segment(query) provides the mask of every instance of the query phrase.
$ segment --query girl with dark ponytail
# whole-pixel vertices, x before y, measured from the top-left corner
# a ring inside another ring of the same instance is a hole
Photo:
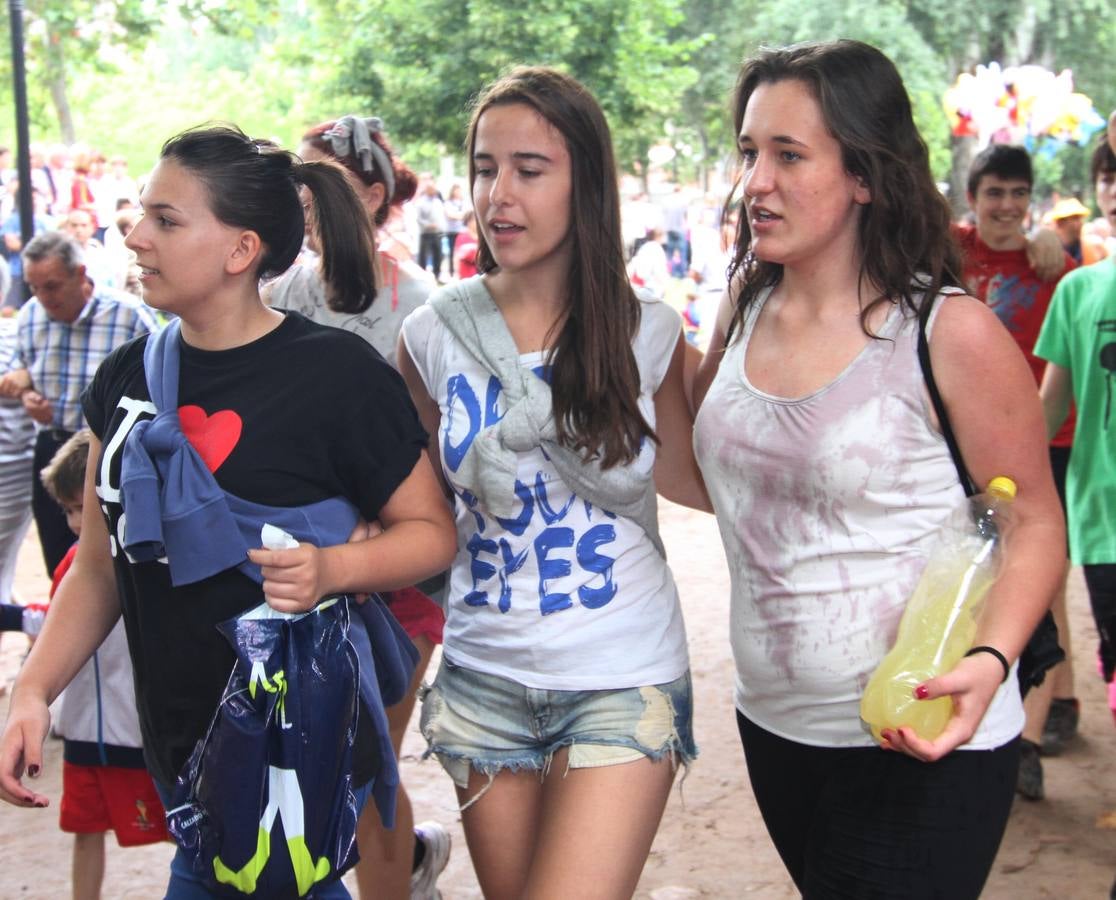
[[[285,614],[309,611],[324,596],[402,588],[445,568],[454,551],[453,525],[425,451],[427,440],[400,377],[363,340],[266,306],[259,296],[259,279],[279,275],[291,265],[303,244],[304,224],[300,187],[310,193],[315,224],[322,234],[325,278],[364,299],[374,296],[372,226],[344,171],[330,161],[304,163],[268,142],[250,139],[233,126],[192,129],[168,141],[142,196],[144,215],[126,241],[137,254],[146,303],[178,318],[151,342],[163,354],[157,380],[145,376],[147,337],[126,344],[106,358],[82,400],[93,434],[85,495],[84,535],[72,569],[54,599],[61,611],[45,629],[16,686],[0,748],[0,797],[21,806],[46,806],[47,799],[20,784],[22,772],[37,773],[49,720],[47,708],[122,613],[126,624],[149,769],[164,793],[171,788],[218,706],[235,657],[216,625],[264,603]],[[162,473],[161,448],[149,440],[173,411],[197,482],[233,502],[305,518],[314,527],[288,528],[301,543],[282,551],[213,542],[212,503],[189,504],[202,488],[161,476],[150,498],[156,513],[126,507],[133,494],[128,467],[145,451]],[[362,714],[354,751],[353,784],[365,786],[381,762]],[[208,896],[180,852],[172,866],[168,898]],[[378,520],[384,531],[366,540],[345,542],[358,520]],[[137,541],[154,519],[165,523],[155,552]],[[338,879],[312,891],[317,899],[349,896]],[[172,499],[179,519],[168,519]],[[361,390],[338,390],[352,382]]]
[[[414,196],[418,178],[394,152],[384,135],[380,118],[348,115],[313,127],[304,134],[297,155],[308,162],[329,160],[342,168],[362,202],[364,219],[373,232],[373,241],[369,248],[368,266],[379,292],[356,292],[327,268],[324,255],[319,263],[311,260],[295,265],[265,288],[265,299],[275,307],[297,311],[316,322],[343,328],[364,338],[394,365],[397,338],[402,322],[410,312],[422,305],[437,285],[431,276],[413,263],[375,244],[390,213]],[[347,240],[347,235],[326,233],[311,220],[307,231],[308,247],[315,253],[329,254],[335,242]]]

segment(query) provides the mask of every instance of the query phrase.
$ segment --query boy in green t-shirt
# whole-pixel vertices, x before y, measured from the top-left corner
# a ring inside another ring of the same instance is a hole
[[[1071,561],[1083,566],[1093,613],[1100,636],[1100,655],[1104,678],[1109,687],[1109,705],[1116,717],[1116,539],[1116,333],[1116,260],[1109,258],[1066,274],[1057,287],[1033,353],[1048,362],[1040,390],[1050,435],[1054,435],[1066,417],[1071,400],[1076,404],[1077,419],[1066,487]],[[1093,155],[1091,167],[1098,207],[1112,225],[1116,226],[1116,152],[1102,139]]]

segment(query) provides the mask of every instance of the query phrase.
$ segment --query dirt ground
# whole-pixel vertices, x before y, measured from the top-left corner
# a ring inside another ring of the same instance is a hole
[[[790,898],[797,896],[765,832],[748,785],[731,706],[731,659],[727,636],[728,576],[713,518],[662,503],[662,530],[680,586],[688,631],[696,697],[695,728],[701,754],[683,785],[674,791],[636,894],[642,900],[689,900],[693,898]],[[1106,898],[1116,870],[1116,769],[1113,765],[1116,732],[1095,667],[1095,635],[1079,570],[1071,574],[1069,602],[1077,667],[1077,692],[1083,707],[1080,740],[1061,757],[1044,761],[1047,799],[1036,804],[1019,800],[984,896],[990,900],[1039,900],[1043,898]],[[0,807],[0,900],[53,900],[69,896],[69,837],[57,830],[57,804],[60,793],[61,742],[49,741],[45,771],[37,785],[53,803],[47,811]],[[452,830],[455,848],[439,886],[445,900],[467,900],[481,897],[468,857],[450,782],[433,760],[421,762],[422,738],[413,730],[404,746],[403,773],[419,820],[436,818]],[[153,898],[162,896],[171,849],[169,845],[123,850],[110,843],[104,898]],[[32,534],[22,551],[17,588],[25,601],[43,596],[48,585]],[[26,644],[21,636],[7,635],[0,650],[0,684],[8,684],[15,676]],[[0,715],[6,715],[7,698],[0,699]]]

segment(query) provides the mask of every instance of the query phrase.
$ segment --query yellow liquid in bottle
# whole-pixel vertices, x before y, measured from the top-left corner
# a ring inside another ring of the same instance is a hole
[[[975,615],[995,576],[994,565],[975,562],[971,544],[968,552],[959,551],[928,564],[902,617],[896,643],[871,677],[861,701],[861,718],[869,727],[875,739],[881,741],[881,730],[909,726],[922,738],[932,740],[942,733],[952,713],[952,698],[943,697],[932,700],[917,700],[913,690],[920,684],[953,668],[972,645],[977,626]]]

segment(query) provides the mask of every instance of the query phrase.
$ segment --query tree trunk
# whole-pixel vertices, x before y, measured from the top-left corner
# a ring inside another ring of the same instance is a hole
[[[53,33],[47,33],[47,54],[46,75],[50,92],[58,117],[62,142],[70,146],[76,142],[76,134],[72,115],[68,99],[64,50],[59,36]]]
[[[701,159],[700,170],[701,182],[703,194],[708,194],[710,190],[710,168],[711,170],[710,157],[711,149],[707,130],[704,125],[696,129],[701,143]]]
[[[66,81],[64,73],[52,73],[49,80],[51,96],[55,106],[59,123],[62,142],[68,145],[76,143],[76,134],[72,116],[68,101],[66,86]]]
[[[950,192],[949,199],[955,221],[965,215],[968,210],[967,189],[968,174],[976,149],[976,138],[971,136],[951,136],[950,141],[951,147],[952,165],[950,175]]]
[[[949,201],[955,220],[959,220],[968,212],[967,187],[969,169],[976,152],[976,138],[971,136],[950,136],[951,168],[949,179]],[[960,56],[953,59],[948,74],[949,82],[953,84],[961,72],[973,72],[977,64],[990,61],[987,49],[983,47],[977,35],[972,35],[966,44]]]
[[[1036,55],[1036,39],[1038,35],[1038,21],[1037,12],[1032,5],[1026,4],[1023,9],[1015,28],[1015,58],[1011,61],[1020,65],[1033,62]]]
[[[640,142],[637,152],[637,158],[634,162],[638,169],[642,192],[649,197],[650,195],[650,171],[651,165],[649,157],[650,145],[646,142]]]

